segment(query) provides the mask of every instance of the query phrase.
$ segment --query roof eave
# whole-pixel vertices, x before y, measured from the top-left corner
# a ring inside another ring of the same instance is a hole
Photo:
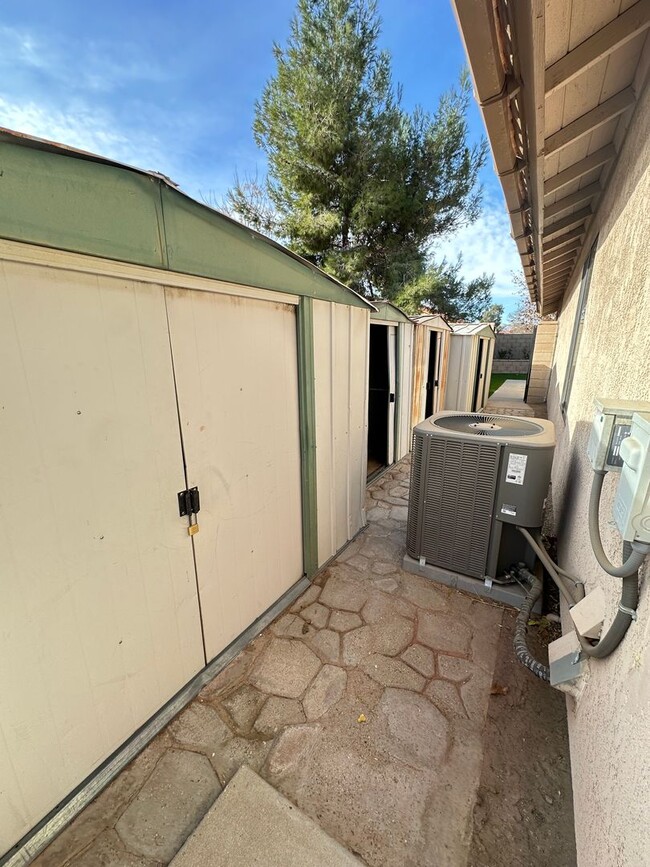
[[[474,83],[476,95],[489,138],[496,171],[502,186],[515,240],[532,300],[540,307],[542,295],[541,274],[541,244],[543,201],[543,148],[544,0],[537,0],[524,4],[513,4],[515,17],[510,23],[513,40],[518,39],[529,48],[525,53],[528,60],[524,69],[517,68],[521,58],[516,52],[514,67],[506,70],[503,29],[496,20],[492,0],[452,0],[460,32],[465,48]],[[523,144],[516,141],[512,119],[513,100],[517,100],[517,111],[525,116]]]

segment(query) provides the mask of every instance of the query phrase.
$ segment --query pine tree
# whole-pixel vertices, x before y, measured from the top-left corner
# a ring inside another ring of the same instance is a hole
[[[480,318],[482,322],[488,322],[493,324],[496,332],[501,331],[504,313],[504,307],[500,304],[493,303],[486,308],[482,313]]]
[[[420,108],[411,114],[401,108],[401,92],[393,86],[389,55],[378,48],[380,21],[373,0],[299,0],[286,47],[273,46],[277,68],[256,105],[254,137],[268,159],[267,194],[275,210],[276,233],[295,250],[361,292],[391,298],[427,271],[427,251],[432,238],[477,217],[480,197],[476,176],[486,157],[486,143],[469,147],[466,114],[470,91],[469,79],[464,73],[458,86],[443,96],[433,117]],[[244,184],[237,184],[227,197],[230,209],[251,225],[261,224]]]
[[[413,315],[435,311],[445,314],[451,321],[487,321],[483,317],[490,308],[496,306],[491,304],[494,276],[485,274],[470,281],[465,281],[460,274],[463,258],[459,256],[455,263],[450,263],[445,259],[439,262],[431,264],[419,277],[401,289],[394,298],[394,302],[408,314]]]

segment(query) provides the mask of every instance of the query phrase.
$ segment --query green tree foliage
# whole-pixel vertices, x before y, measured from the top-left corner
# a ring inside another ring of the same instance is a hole
[[[221,207],[226,213],[234,215],[242,222],[259,232],[272,237],[277,237],[280,232],[276,211],[268,195],[266,182],[260,180],[257,174],[243,178],[236,177],[234,187],[228,191],[226,198]],[[205,203],[212,205],[213,203],[209,201]]]
[[[493,324],[497,332],[501,329],[503,321],[504,311],[504,307],[500,304],[492,303],[483,311],[480,317],[482,322],[488,322]]]
[[[394,297],[394,303],[410,315],[436,311],[443,313],[453,321],[472,321],[481,320],[485,311],[490,307],[492,299],[491,292],[494,282],[494,276],[485,274],[471,281],[466,281],[461,277],[462,259],[459,255],[455,263],[449,263],[446,259],[430,265],[420,276],[403,287]]]
[[[427,251],[432,238],[476,218],[481,200],[476,176],[486,157],[486,142],[469,146],[466,113],[471,90],[468,76],[463,74],[458,85],[443,96],[433,116],[419,108],[410,114],[401,107],[401,93],[393,87],[389,55],[377,49],[380,21],[373,0],[299,0],[286,46],[274,45],[276,73],[267,83],[255,110],[254,137],[269,161],[265,192],[274,209],[274,233],[296,251],[364,294],[392,299],[406,287],[427,277]],[[244,183],[237,183],[228,195],[227,207],[248,224],[263,229],[270,222]]]

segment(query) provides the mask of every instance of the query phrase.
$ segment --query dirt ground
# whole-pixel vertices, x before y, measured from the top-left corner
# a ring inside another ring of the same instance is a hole
[[[564,695],[536,678],[521,665],[515,664],[512,644],[516,612],[508,609],[504,614],[494,675],[493,693],[490,698],[483,736],[484,754],[481,778],[473,815],[473,834],[468,867],[576,867],[576,854],[567,726]],[[532,650],[545,662],[544,642],[546,625],[529,628]]]

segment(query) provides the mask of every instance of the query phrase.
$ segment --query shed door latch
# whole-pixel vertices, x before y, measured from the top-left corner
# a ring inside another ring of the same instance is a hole
[[[199,528],[196,516],[200,510],[200,499],[198,486],[177,493],[178,499],[179,513],[180,517],[189,516],[188,534],[192,536],[198,532]]]

